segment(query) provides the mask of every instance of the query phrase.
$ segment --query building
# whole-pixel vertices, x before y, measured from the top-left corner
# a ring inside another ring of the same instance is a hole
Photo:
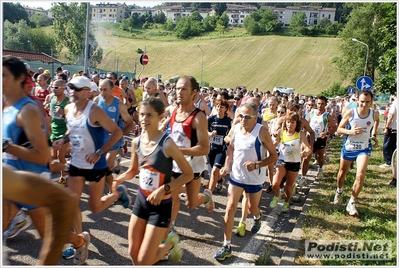
[[[183,17],[190,16],[192,12],[196,11],[196,9],[192,7],[184,7],[180,5],[177,5],[173,6],[166,6],[160,7],[157,11],[153,12],[153,15],[157,14],[157,12],[163,12],[168,20],[170,20],[174,23],[176,23],[178,18]],[[203,18],[207,17],[202,14]]]
[[[108,3],[110,2],[104,3],[100,2],[100,3],[95,5],[91,5],[91,11],[92,21],[95,22],[122,22],[123,19],[130,17],[130,13],[131,14],[129,9],[125,3],[119,4],[121,3]]]
[[[229,18],[229,25],[234,26],[239,26],[243,25],[244,19],[251,13],[258,10],[256,6],[248,5],[227,4],[227,8],[225,12]],[[216,14],[215,10],[212,10],[211,15],[212,15]]]
[[[326,18],[332,23],[334,23],[335,14],[336,12],[336,8],[325,8],[321,6],[288,6],[285,8],[278,8],[271,6],[262,6],[261,9],[273,9],[274,14],[277,16],[277,21],[284,27],[288,27],[291,19],[296,13],[301,12],[305,13],[306,17],[306,22],[307,26],[313,26],[317,25],[320,20]]]
[[[29,7],[24,5],[23,7],[27,13],[29,17],[37,13],[41,13],[47,16],[47,12],[43,9],[41,8],[37,8]]]

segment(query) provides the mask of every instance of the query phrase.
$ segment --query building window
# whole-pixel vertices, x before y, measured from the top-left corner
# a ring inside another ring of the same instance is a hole
[[[331,14],[329,14],[328,17],[328,19],[331,19]]]
[[[322,14],[323,19],[325,16],[325,14]]]

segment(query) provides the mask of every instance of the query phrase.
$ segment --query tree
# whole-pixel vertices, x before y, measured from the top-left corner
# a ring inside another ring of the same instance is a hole
[[[252,35],[264,34],[268,32],[272,32],[277,31],[280,27],[276,19],[277,19],[275,14],[274,14],[272,9],[267,9],[265,10],[259,10],[255,12],[253,12],[248,16],[244,19],[244,26],[248,32]]]
[[[30,29],[29,34],[29,38],[31,46],[31,49],[35,52],[43,52],[49,55],[51,55],[51,50],[55,48],[56,41],[53,35],[49,34],[48,34],[43,30],[39,28],[33,28],[35,29]],[[55,50],[55,54],[57,53]]]
[[[86,27],[86,23],[87,3],[81,2],[83,3],[71,2],[69,5],[65,2],[57,2],[53,4],[51,9],[54,19],[53,23],[53,27],[57,41],[59,51],[64,47],[68,48],[68,52],[66,58],[72,62],[76,62],[80,56],[82,56],[84,52],[85,37]],[[90,40],[94,40],[93,34],[91,36]]]
[[[190,6],[197,8],[209,8],[213,7],[210,5],[213,4],[209,2],[205,3],[195,2]]]
[[[15,23],[20,21],[21,20],[29,21],[27,12],[25,10],[19,3],[8,2],[4,2],[2,3],[3,13],[3,23],[7,20],[12,23]]]
[[[396,74],[396,56],[394,61],[390,64],[384,65],[384,63],[389,63],[392,51],[396,55],[396,3],[347,3],[344,5],[350,5],[352,11],[348,22],[343,30],[338,35],[342,41],[339,47],[342,55],[335,61],[343,79],[350,79],[353,84],[364,72],[367,49],[366,46],[358,42],[353,42],[352,37],[368,45],[369,51],[366,69],[366,75],[371,77],[379,91],[392,90],[392,84],[396,82],[387,82],[394,78],[390,75],[385,76],[384,73],[388,71],[390,74],[394,69]],[[376,70],[381,72],[381,79],[389,79],[381,84],[378,80],[380,79]],[[387,31],[393,31],[394,40],[393,42]],[[384,58],[385,51],[387,61],[378,61]],[[395,26],[391,28],[393,21]]]
[[[165,14],[163,13],[165,12],[160,11],[162,12],[158,12],[154,17],[154,22],[156,23],[165,24],[167,20],[167,18]]]
[[[381,32],[382,40],[377,44],[382,52],[378,59],[378,69],[381,73],[378,80],[375,82],[374,87],[378,92],[388,93],[393,94],[397,89],[397,60],[397,38],[396,40],[397,32],[397,12],[396,3],[384,3],[384,5],[387,10],[387,17],[382,19],[382,25],[379,31]]]
[[[173,31],[175,27],[175,25],[171,19],[168,19],[164,25],[163,26],[164,30],[171,31]]]
[[[218,16],[221,16],[227,9],[227,4],[223,2],[217,2],[214,7],[215,11]]]
[[[3,38],[4,38],[3,45],[4,49],[16,50],[27,51],[33,51],[31,47],[30,40],[29,32],[30,28],[25,20],[21,20],[14,24],[7,20],[4,22],[3,29],[4,33]]]
[[[229,23],[229,19],[228,15],[224,12],[218,19],[217,21],[217,25],[220,25],[224,27],[225,28],[227,28]]]
[[[203,17],[201,15],[198,11],[195,11],[191,13],[189,17],[191,21],[196,21],[201,22],[203,21]]]
[[[291,19],[289,23],[289,28],[292,33],[296,35],[302,35],[306,34],[306,25],[307,27],[306,18],[306,14],[303,12],[297,12]]]
[[[38,28],[40,27],[47,26],[52,24],[52,20],[46,15],[43,13],[38,12],[38,13],[33,14],[29,19],[34,25],[34,27]]]
[[[216,26],[217,19],[218,17],[217,15],[211,16],[208,14],[206,18],[204,19],[203,23],[203,27],[204,31],[209,32],[215,30]]]

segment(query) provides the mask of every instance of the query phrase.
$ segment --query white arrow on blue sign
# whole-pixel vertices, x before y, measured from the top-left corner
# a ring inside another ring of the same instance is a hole
[[[360,90],[371,90],[372,86],[373,86],[373,82],[371,78],[367,76],[362,76],[357,80],[356,85],[356,87]]]

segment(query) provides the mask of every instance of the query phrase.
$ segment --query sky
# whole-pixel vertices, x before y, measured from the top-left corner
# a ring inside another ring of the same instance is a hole
[[[146,1],[126,1],[122,0],[118,1],[109,1],[106,0],[102,1],[90,1],[91,4],[96,4],[102,2],[108,3],[113,3],[113,2],[117,3],[121,3],[125,2],[127,5],[134,4],[144,7],[144,6],[149,7],[151,7],[162,4],[164,2],[168,2],[166,1],[154,1],[150,0]],[[18,2],[22,5],[27,5],[27,6],[36,8],[41,7],[46,10],[50,9],[51,7],[51,3],[56,1],[15,1]],[[67,2],[70,3],[70,1]]]

